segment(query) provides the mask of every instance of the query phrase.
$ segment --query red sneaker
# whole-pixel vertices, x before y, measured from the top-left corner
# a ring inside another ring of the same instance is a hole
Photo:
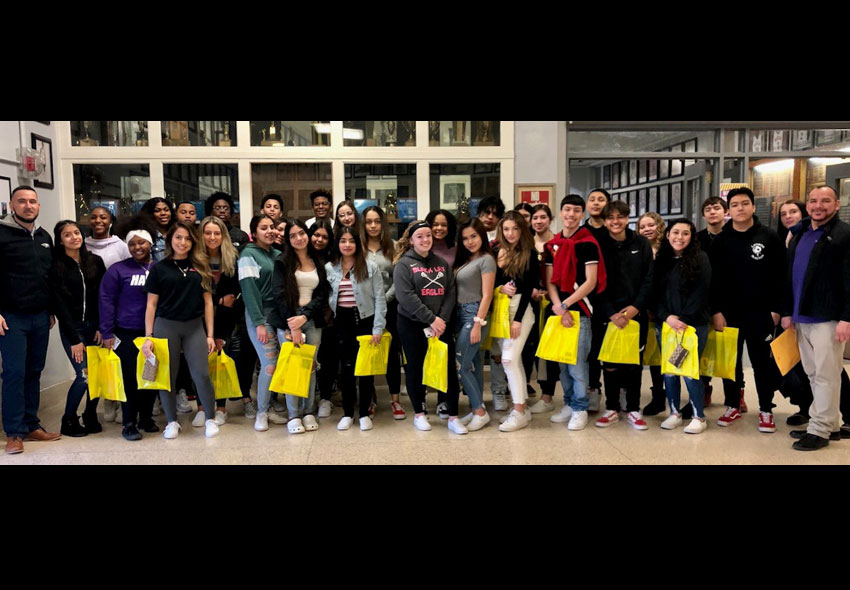
[[[764,412],[760,412],[759,417],[759,424],[758,428],[759,432],[772,433],[776,431],[776,427],[774,423],[774,417],[772,413]]]
[[[724,427],[729,425],[742,418],[741,413],[737,409],[733,408],[727,406],[726,412],[717,421],[718,426]]]
[[[377,403],[373,402],[370,404],[369,411],[369,416],[370,418],[374,417],[376,409],[376,404]]]
[[[396,420],[400,420],[405,418],[406,414],[402,407],[400,403],[393,401],[391,404],[393,418]]]
[[[607,410],[603,415],[603,416],[596,420],[595,425],[598,427],[607,427],[611,425],[620,421],[619,416],[617,411],[611,410]]]
[[[748,409],[744,398],[744,390],[745,389],[741,388],[740,395],[740,413],[747,413]]]

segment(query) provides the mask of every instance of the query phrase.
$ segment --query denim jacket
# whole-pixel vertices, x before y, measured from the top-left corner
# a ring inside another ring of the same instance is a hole
[[[387,307],[382,275],[377,266],[372,261],[367,261],[368,279],[362,282],[357,282],[352,272],[351,279],[358,312],[362,319],[374,315],[373,334],[382,334],[386,326],[386,315]],[[335,264],[327,263],[325,267],[327,275],[327,279],[331,286],[330,301],[330,307],[333,312],[336,310],[342,276],[341,261]]]

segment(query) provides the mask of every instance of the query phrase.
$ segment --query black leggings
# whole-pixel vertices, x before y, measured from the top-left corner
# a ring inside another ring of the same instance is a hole
[[[359,377],[354,376],[356,360],[360,345],[356,336],[371,335],[373,326],[374,316],[366,318],[360,318],[356,308],[347,308],[338,306],[335,315],[335,321],[339,354],[333,358],[339,358],[342,367],[340,378],[344,415],[348,417],[354,417],[354,407],[357,396],[356,383],[359,379],[359,418],[369,416],[369,409],[375,392],[373,376]]]
[[[135,338],[144,336],[144,330],[127,330],[115,327],[114,336],[120,340],[120,344],[115,351],[121,362],[122,374],[124,381],[124,388],[127,401],[122,403],[122,422],[124,426],[134,425],[147,426],[153,422],[152,413],[155,400],[158,394],[158,390],[139,390],[137,386],[137,359],[140,352],[133,342]]]
[[[429,327],[425,324],[409,319],[398,313],[398,327],[401,344],[407,359],[407,363],[405,371],[407,392],[412,404],[414,412],[418,414],[425,412],[425,387],[423,383],[423,366],[428,347],[428,340],[424,333],[424,329]],[[452,331],[448,326],[440,339],[448,345],[448,390],[445,395],[449,416],[458,416],[459,383],[457,370],[453,360],[455,358],[455,345]]]

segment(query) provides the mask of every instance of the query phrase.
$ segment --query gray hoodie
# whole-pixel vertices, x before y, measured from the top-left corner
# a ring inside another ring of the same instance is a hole
[[[408,319],[430,325],[438,316],[448,324],[456,303],[456,291],[453,271],[444,259],[430,252],[426,257],[420,257],[411,247],[396,264],[393,274],[396,297],[398,301],[398,313]]]
[[[87,249],[91,252],[98,255],[103,261],[107,269],[113,264],[131,257],[128,247],[118,236],[110,236],[103,239],[95,239],[91,237],[87,237],[85,241]]]

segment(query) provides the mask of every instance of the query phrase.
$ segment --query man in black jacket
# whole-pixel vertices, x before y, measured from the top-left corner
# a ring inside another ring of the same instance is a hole
[[[23,440],[48,441],[60,438],[59,433],[47,433],[40,424],[37,415],[40,397],[40,376],[46,361],[49,333],[55,322],[54,317],[49,313],[50,301],[49,271],[52,264],[52,240],[49,233],[35,224],[40,208],[37,193],[31,187],[21,186],[14,190],[11,197],[11,214],[0,220],[0,354],[3,360],[2,417],[7,439],[6,454],[23,453]]]
[[[840,413],[839,408],[840,374],[845,343],[850,339],[850,226],[838,219],[839,200],[834,188],[824,186],[811,191],[806,207],[811,219],[790,243],[788,254],[789,265],[784,292],[782,326],[786,329],[795,329],[803,367],[809,378],[813,393],[813,400],[809,410],[810,420],[806,431],[792,431],[791,436],[799,439],[792,447],[797,450],[816,450],[827,446],[830,440],[840,439]]]
[[[731,220],[713,241],[710,253],[712,272],[711,305],[715,330],[722,331],[727,325],[739,328],[737,355],[737,366],[741,366],[743,347],[746,343],[753,369],[760,406],[759,432],[775,433],[772,399],[780,381],[778,370],[771,357],[770,343],[780,319],[782,285],[785,274],[785,246],[774,230],[760,224],[754,213],[754,194],[749,188],[737,188],[728,193],[728,202]],[[742,418],[740,411],[741,389],[735,380],[723,379],[726,411],[718,420],[718,426],[728,426]]]

